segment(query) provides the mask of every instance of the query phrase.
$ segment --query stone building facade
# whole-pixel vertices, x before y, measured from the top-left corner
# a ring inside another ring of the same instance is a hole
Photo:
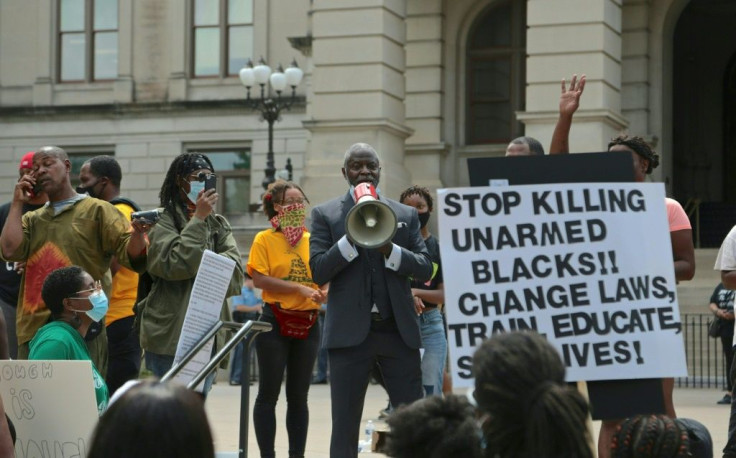
[[[702,218],[735,201],[736,163],[736,2],[725,0],[107,0],[0,0],[0,200],[10,199],[18,161],[25,152],[46,144],[62,145],[78,162],[92,154],[114,154],[124,170],[123,192],[145,206],[156,206],[159,186],[172,157],[184,151],[205,151],[218,156],[224,212],[242,231],[263,227],[266,219],[256,213],[268,144],[267,125],[245,105],[245,91],[233,69],[246,57],[263,58],[273,67],[296,60],[305,73],[296,104],[275,124],[274,147],[277,169],[291,158],[295,180],[303,185],[313,205],[343,192],[345,185],[340,170],[345,149],[357,140],[372,143],[383,157],[382,191],[393,197],[411,183],[437,188],[468,185],[466,159],[502,155],[510,138],[524,134],[538,138],[547,148],[556,118],[561,79],[585,72],[588,83],[571,132],[572,151],[603,151],[609,139],[622,131],[644,136],[654,143],[663,160],[652,179],[665,182],[668,193],[684,203],[702,202]]]

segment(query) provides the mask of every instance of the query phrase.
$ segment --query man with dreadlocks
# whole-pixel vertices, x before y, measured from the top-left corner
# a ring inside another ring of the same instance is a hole
[[[139,271],[144,268],[146,248],[145,232],[148,228],[136,223],[132,226],[112,204],[76,192],[70,182],[71,163],[64,149],[53,146],[47,146],[35,151],[31,173],[25,174],[16,184],[10,209],[0,237],[0,247],[4,261],[26,261],[26,267],[22,276],[17,311],[18,359],[28,359],[29,343],[38,329],[48,321],[50,313],[41,296],[41,287],[48,274],[55,269],[78,264],[97,281],[101,280],[105,294],[109,297],[111,289],[110,267],[112,259],[116,257],[120,265]],[[92,330],[87,332],[87,345],[91,358],[101,374],[105,374],[107,363],[107,340],[103,324],[91,339]],[[33,192],[46,192],[49,202],[39,209],[22,214],[24,204],[32,200]]]
[[[163,376],[172,366],[189,299],[204,251],[209,250],[235,261],[236,267],[228,288],[227,297],[239,294],[243,283],[243,268],[240,255],[229,224],[224,217],[214,212],[219,197],[215,189],[204,190],[204,181],[214,174],[214,167],[206,155],[195,153],[184,153],[175,158],[171,164],[159,194],[160,206],[164,208],[160,219],[150,233],[147,269],[153,280],[150,292],[146,298],[139,303],[141,347],[145,350],[146,367],[159,377]],[[225,319],[229,319],[229,312],[225,302],[221,310]],[[211,385],[212,377],[207,377],[204,389],[205,394]]]

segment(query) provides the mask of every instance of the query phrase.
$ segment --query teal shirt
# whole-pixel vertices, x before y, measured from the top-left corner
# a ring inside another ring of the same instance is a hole
[[[98,412],[101,416],[107,407],[109,399],[108,389],[104,380],[97,370],[89,355],[85,342],[79,332],[66,322],[55,321],[45,325],[39,329],[35,336],[30,342],[30,349],[29,360],[78,360],[91,361]]]

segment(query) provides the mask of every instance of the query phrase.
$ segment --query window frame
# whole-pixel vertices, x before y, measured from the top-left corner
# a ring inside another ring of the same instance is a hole
[[[526,53],[526,2],[519,2],[511,0],[494,3],[479,14],[470,28],[466,40],[465,57],[466,61],[465,86],[465,145],[479,145],[507,143],[524,133],[524,124],[517,120],[515,113],[524,109],[525,105],[525,95],[526,73],[525,69]],[[480,100],[472,94],[477,83],[473,77],[473,72],[477,65],[483,63],[501,59],[509,61],[508,98],[493,100]],[[490,13],[507,5],[511,8],[510,14],[511,32],[511,43],[507,46],[489,47],[472,49],[473,38]],[[476,117],[473,108],[486,102],[491,103],[503,102],[507,100],[510,106],[508,137],[482,137],[484,129],[477,131],[473,128]]]
[[[254,31],[254,4],[253,0],[245,0],[250,1],[251,11],[251,23],[228,23],[228,0],[215,0],[219,2],[218,21],[217,25],[209,25],[199,26],[195,24],[196,14],[196,0],[189,1],[189,8],[191,12],[189,22],[190,35],[189,44],[189,74],[191,79],[208,79],[233,77],[238,76],[239,69],[234,73],[229,73],[229,43],[230,45],[229,35],[230,29],[234,27],[249,27]],[[197,62],[196,49],[197,29],[217,28],[219,40],[219,66],[217,74],[199,75],[196,74],[196,66]]]
[[[94,6],[95,0],[82,0],[84,5],[84,28],[82,32],[85,38],[84,53],[84,58],[85,70],[83,79],[67,80],[63,80],[62,75],[63,64],[62,57],[62,50],[63,36],[72,33],[78,34],[81,32],[68,32],[62,31],[61,26],[62,4],[63,0],[57,0],[56,29],[56,60],[57,64],[56,73],[56,81],[61,84],[71,83],[72,84],[98,82],[108,82],[115,81],[119,76],[117,67],[115,70],[115,77],[107,78],[95,78],[94,74],[96,34],[106,32],[115,32],[117,35],[117,47],[116,52],[119,64],[120,56],[120,0],[115,0],[117,11],[116,15],[117,19],[116,29],[94,29]]]
[[[74,170],[74,158],[80,158],[84,159],[83,163],[87,160],[97,156],[106,155],[115,157],[115,150],[114,146],[108,145],[94,145],[92,146],[60,146],[67,154],[72,165],[69,172],[70,180],[73,188],[76,188],[80,184],[79,177],[79,170]]]

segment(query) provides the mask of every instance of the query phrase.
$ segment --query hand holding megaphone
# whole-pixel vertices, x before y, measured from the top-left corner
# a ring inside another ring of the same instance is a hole
[[[396,215],[389,205],[379,200],[373,184],[367,182],[356,185],[354,193],[356,204],[348,213],[345,223],[345,231],[349,239],[355,244],[363,248],[372,249],[379,248],[384,255],[390,253],[391,241],[398,227]]]

